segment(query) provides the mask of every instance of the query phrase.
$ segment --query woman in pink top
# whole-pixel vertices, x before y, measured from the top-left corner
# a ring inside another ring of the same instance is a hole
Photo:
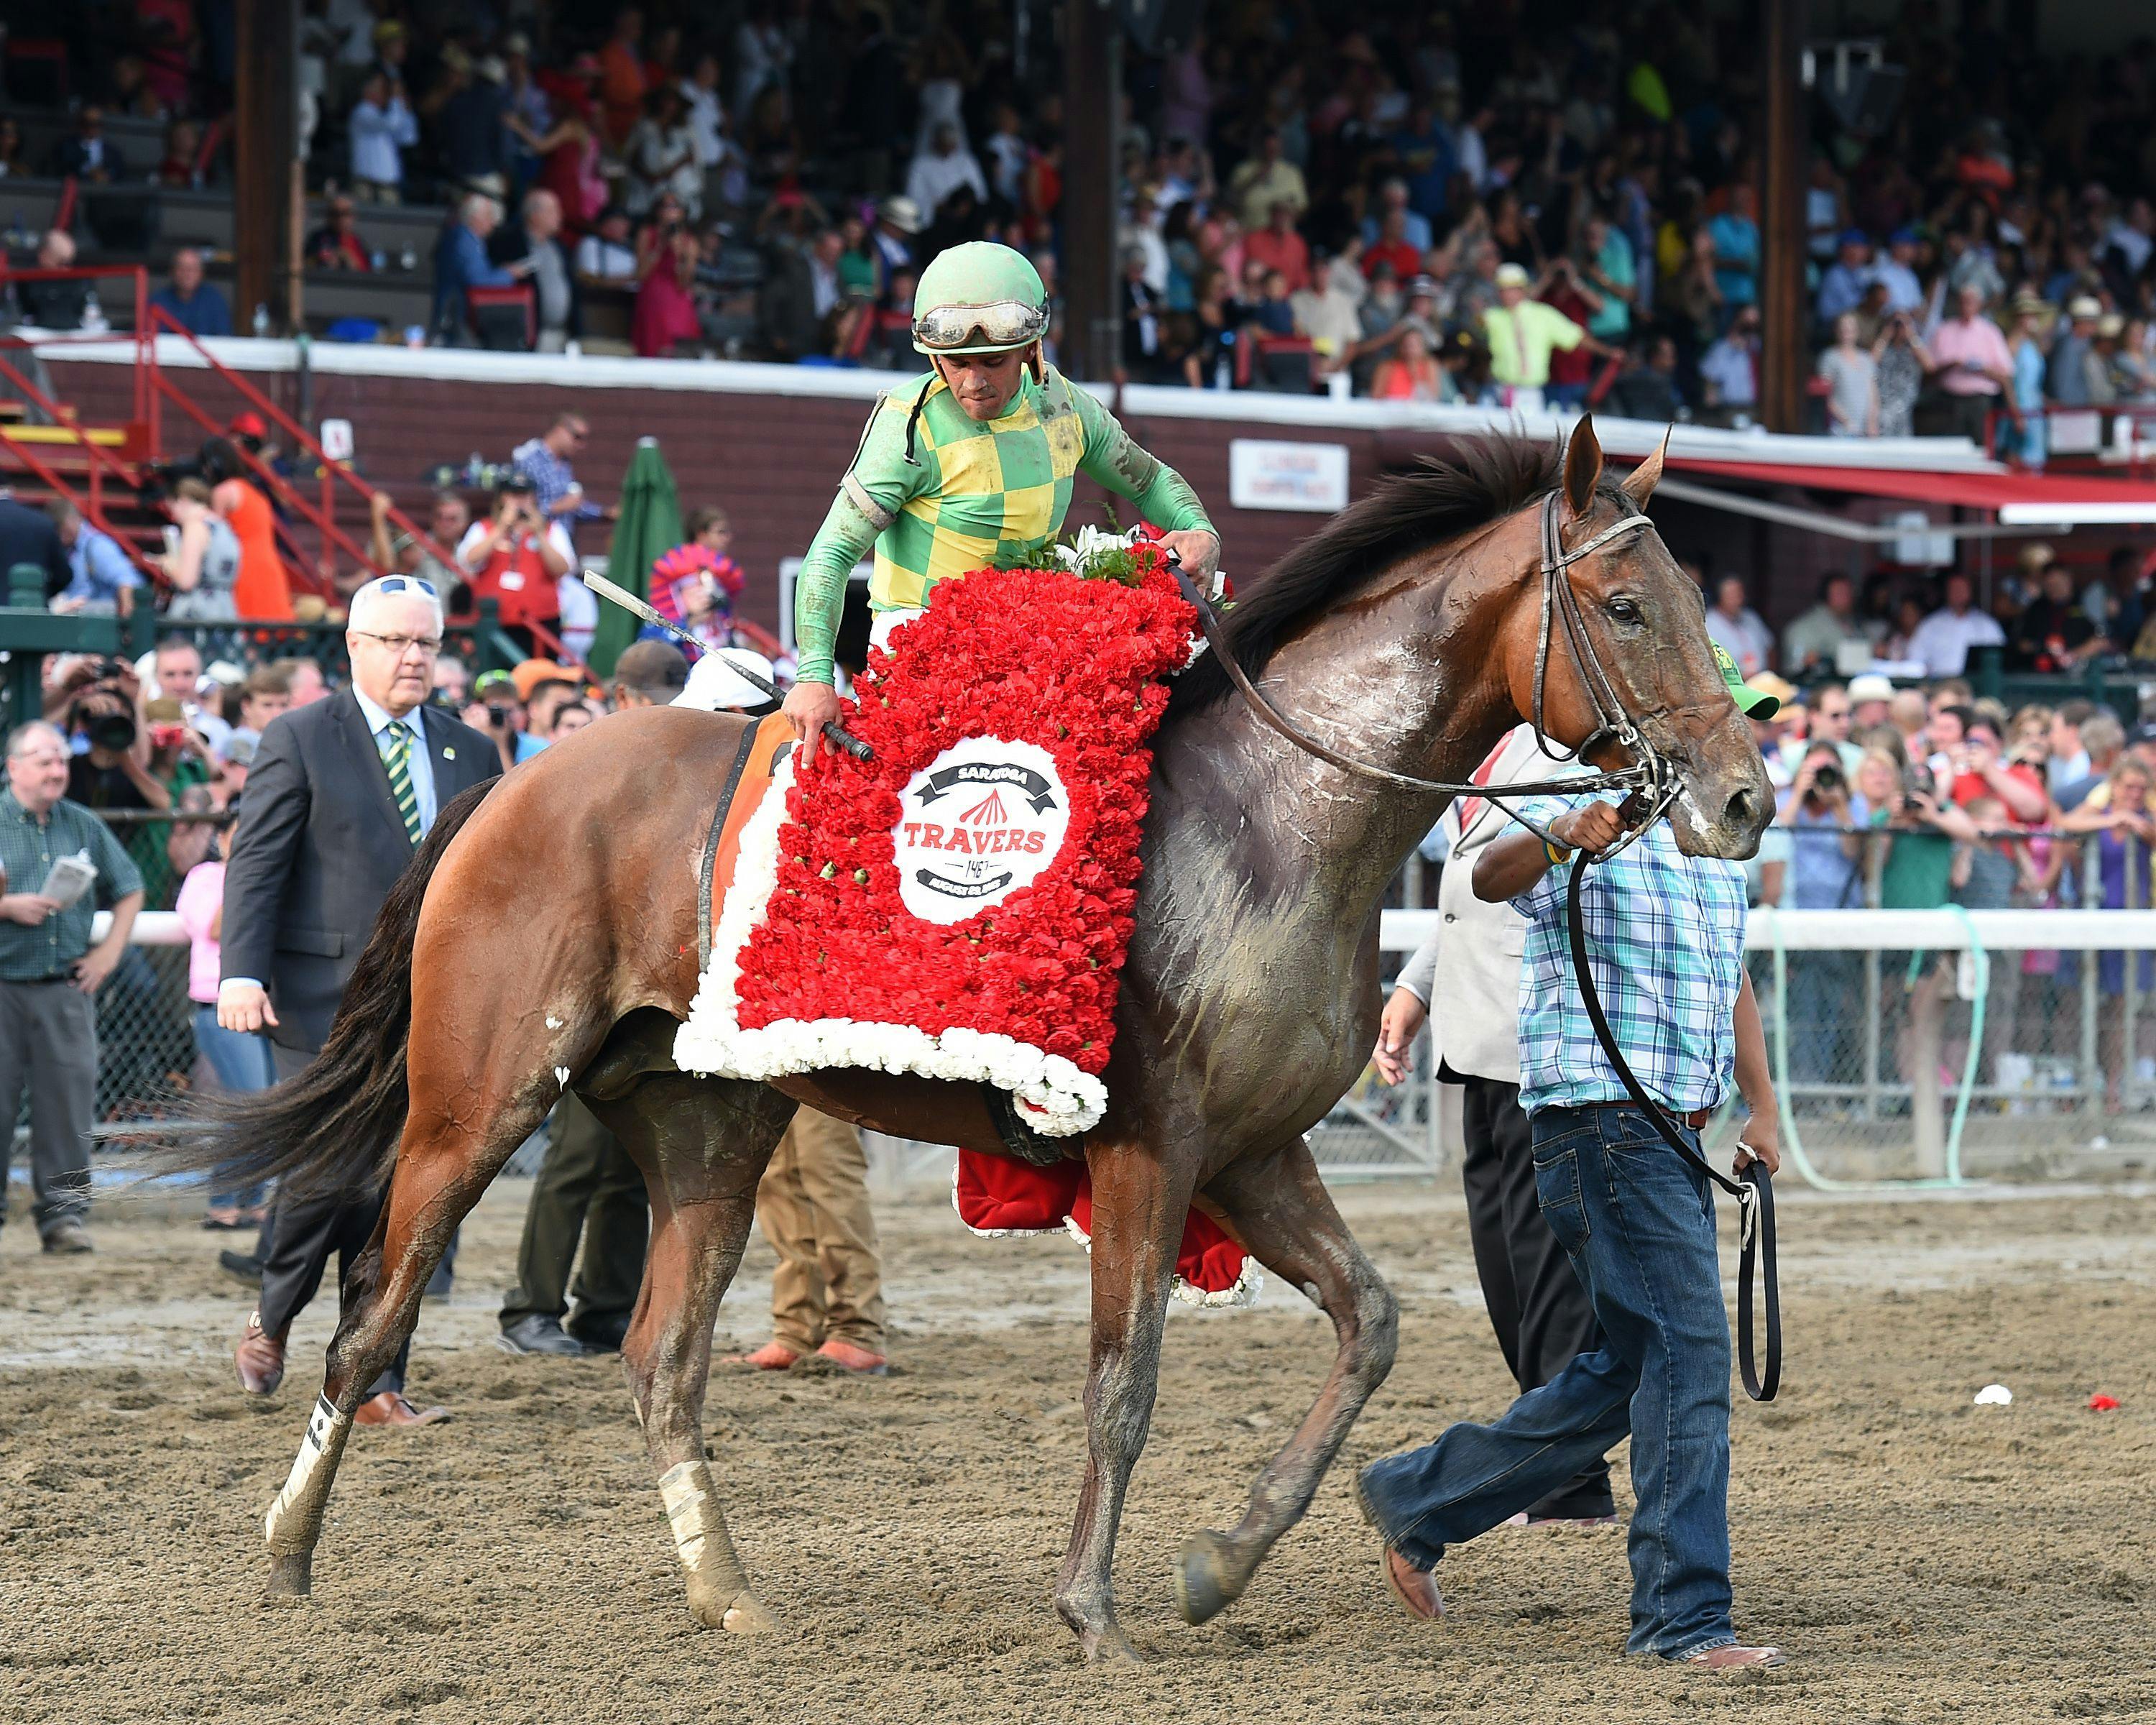
[[[220,941],[224,873],[233,828],[228,824],[217,830],[213,856],[189,870],[175,902],[177,916],[190,941],[188,994],[195,1006],[194,1025],[198,1045],[224,1091],[245,1093],[269,1088],[275,1081],[270,1046],[265,1037],[225,1029],[218,1024],[216,1006],[220,981]],[[264,1217],[264,1186],[260,1182],[244,1189],[213,1191],[203,1224],[215,1230],[257,1227]]]

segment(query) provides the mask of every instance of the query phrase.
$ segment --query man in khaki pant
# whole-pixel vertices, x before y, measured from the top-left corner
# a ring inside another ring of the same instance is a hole
[[[757,1214],[763,1235],[779,1257],[773,1284],[773,1339],[751,1354],[728,1358],[727,1365],[783,1371],[811,1351],[844,1370],[876,1377],[887,1373],[880,1251],[866,1188],[866,1158],[857,1127],[802,1106],[773,1153],[757,1191]]]

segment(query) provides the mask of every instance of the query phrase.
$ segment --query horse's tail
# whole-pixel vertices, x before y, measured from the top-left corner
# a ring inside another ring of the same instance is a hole
[[[288,1191],[362,1190],[385,1179],[395,1159],[408,1112],[407,1053],[411,1025],[413,945],[427,888],[444,852],[492,786],[492,780],[461,793],[441,809],[421,845],[385,901],[346,988],[324,1048],[302,1073],[270,1089],[222,1101],[204,1111],[210,1128],[156,1156],[161,1166],[218,1170],[220,1180],[234,1188],[274,1178]]]

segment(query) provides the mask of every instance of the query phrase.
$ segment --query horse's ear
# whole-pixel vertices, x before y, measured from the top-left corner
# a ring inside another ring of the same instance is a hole
[[[1666,429],[1665,436],[1658,448],[1620,482],[1620,489],[1643,513],[1663,473],[1666,452],[1673,430],[1671,427]]]
[[[1574,517],[1584,517],[1589,511],[1604,465],[1602,452],[1592,427],[1591,416],[1584,415],[1576,424],[1568,445],[1563,482],[1566,502]]]

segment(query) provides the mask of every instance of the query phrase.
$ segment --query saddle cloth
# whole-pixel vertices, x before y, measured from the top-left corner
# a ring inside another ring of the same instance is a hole
[[[744,738],[705,862],[706,973],[673,1051],[681,1070],[754,1080],[850,1066],[993,1086],[1035,1137],[1070,1139],[1072,1155],[1029,1188],[1016,1171],[997,1175],[1048,1228],[1087,1214],[1080,1136],[1102,1118],[1119,973],[1133,927],[1153,732],[1168,703],[1164,678],[1189,660],[1194,615],[1155,548],[1131,547],[1113,580],[1058,569],[982,570],[935,586],[924,609],[874,648],[844,722],[872,751],[866,760],[828,749],[806,769],[776,715]],[[1240,1248],[1225,1277],[1200,1261],[1226,1251],[1225,1235],[1199,1218],[1191,1264],[1203,1292],[1229,1291],[1243,1283]]]

